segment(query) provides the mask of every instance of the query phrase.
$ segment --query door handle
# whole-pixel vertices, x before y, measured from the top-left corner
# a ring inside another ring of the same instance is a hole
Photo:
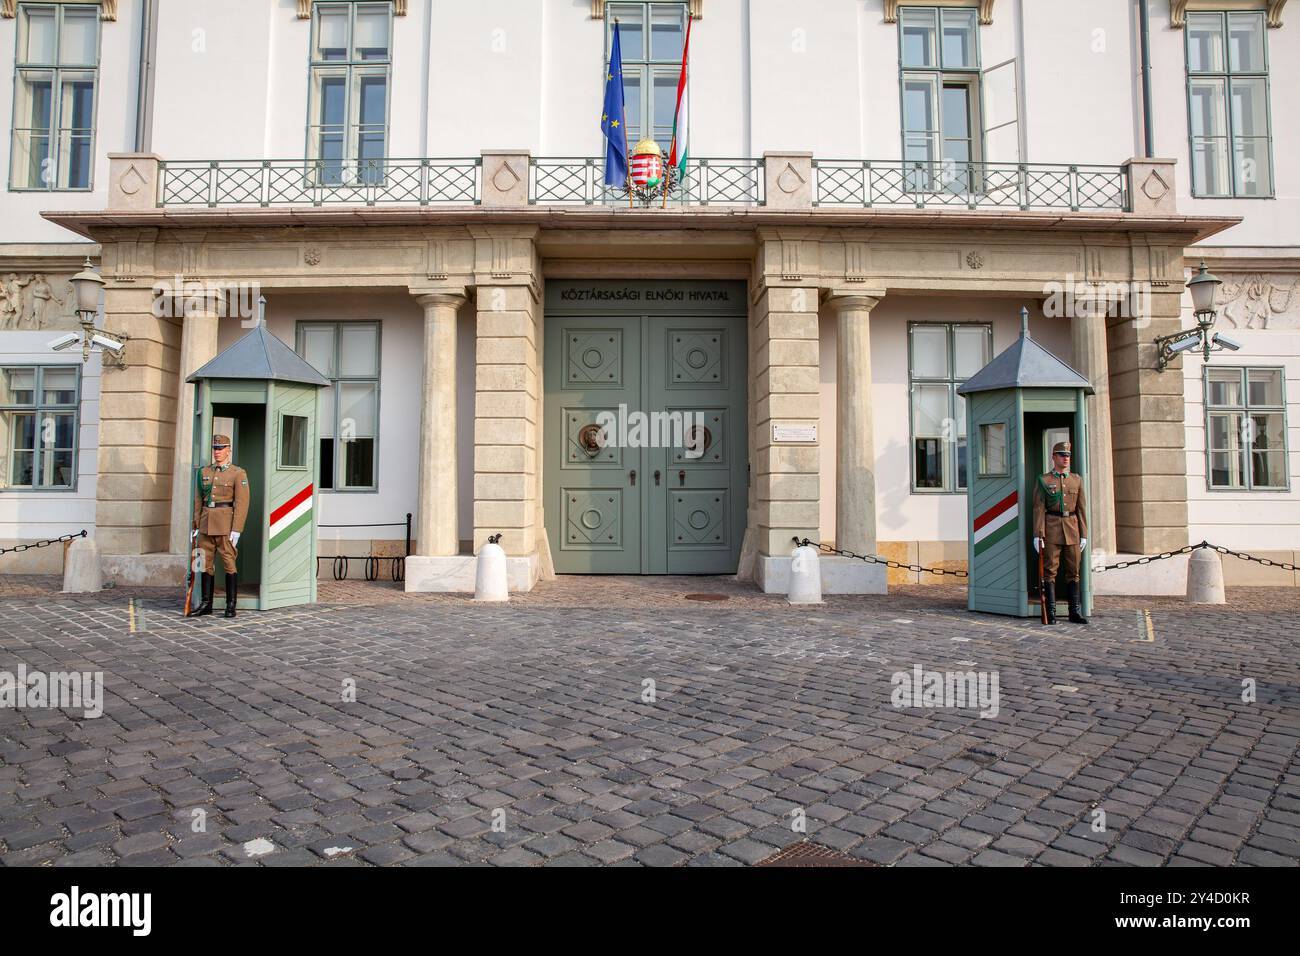
[[[679,480],[679,486],[684,486],[686,478],[686,474],[685,470],[679,470],[678,476]]]
[[[654,480],[655,486],[659,486],[661,478],[661,470],[654,470]]]
[[[630,471],[630,482],[631,486],[635,487],[636,483],[636,479],[637,473],[635,469]]]

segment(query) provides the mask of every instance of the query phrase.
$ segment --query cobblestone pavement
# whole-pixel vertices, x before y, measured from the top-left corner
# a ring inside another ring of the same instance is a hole
[[[478,605],[456,596],[403,597],[392,584],[326,584],[317,606],[224,618],[181,619],[174,592],[118,589],[85,596],[60,595],[50,578],[0,578],[0,671],[103,671],[106,712],[96,720],[72,710],[0,708],[0,864],[244,865],[489,864],[735,865],[757,863],[802,839],[881,865],[1296,865],[1300,858],[1300,590],[1231,588],[1227,607],[1190,607],[1176,600],[1101,599],[1090,628],[969,614],[960,588],[909,587],[882,597],[832,597],[824,607],[799,609],[719,578],[563,579],[504,605]],[[924,670],[996,672],[1001,696],[996,718],[959,708],[894,708],[891,674]],[[698,591],[724,594],[722,603],[684,600]],[[1242,701],[1246,680],[1254,681],[1255,701]]]

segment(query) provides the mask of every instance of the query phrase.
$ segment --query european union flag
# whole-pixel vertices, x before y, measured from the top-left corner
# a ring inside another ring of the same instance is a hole
[[[622,188],[626,183],[628,172],[627,140],[624,126],[625,112],[621,49],[618,24],[615,20],[611,54],[606,82],[604,102],[600,126],[607,142],[604,185]]]

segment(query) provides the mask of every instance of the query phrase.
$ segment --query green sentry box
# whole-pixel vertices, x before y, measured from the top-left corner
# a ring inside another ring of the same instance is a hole
[[[1083,479],[1088,507],[1092,502],[1087,451],[1086,396],[1095,391],[1087,379],[1029,337],[1027,309],[1021,309],[1022,331],[1018,340],[957,389],[966,399],[968,450],[968,610],[1031,618],[1040,615],[1037,554],[1032,547],[1034,483],[1049,468],[1051,444],[1064,439],[1073,445],[1072,469]],[[1085,549],[1080,559],[1080,599],[1085,616],[1092,612],[1089,551]]]
[[[317,501],[319,474],[319,389],[330,381],[260,324],[186,379],[196,387],[193,444],[195,469],[208,462],[215,418],[231,419],[232,461],[247,471],[250,488],[249,513],[238,549],[240,593],[237,604],[240,609],[266,609],[311,603],[316,601]],[[218,586],[225,576],[217,574]]]

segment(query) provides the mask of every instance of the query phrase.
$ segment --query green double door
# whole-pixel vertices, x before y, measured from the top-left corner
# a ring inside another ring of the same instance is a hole
[[[734,574],[744,528],[747,487],[745,318],[741,315],[724,315],[715,314],[546,314],[544,488],[547,528],[556,570],[561,573]]]

